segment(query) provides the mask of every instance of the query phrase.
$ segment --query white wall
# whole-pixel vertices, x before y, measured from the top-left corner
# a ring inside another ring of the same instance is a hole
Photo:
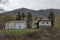
[[[26,27],[26,23],[16,23],[16,27],[15,25],[16,29],[25,29]],[[21,28],[18,27],[21,26]]]
[[[44,21],[44,24],[43,21],[39,21],[39,26],[51,26],[51,22],[49,21],[47,25],[47,21]]]
[[[11,23],[6,23],[5,25],[5,29],[25,29],[26,27],[26,22],[15,22],[17,23],[13,22],[9,22]],[[21,28],[18,27],[21,26]]]

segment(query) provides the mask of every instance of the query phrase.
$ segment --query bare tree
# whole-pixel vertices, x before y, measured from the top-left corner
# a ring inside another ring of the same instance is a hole
[[[9,1],[10,0],[0,0],[0,4],[7,5],[8,5]]]
[[[9,0],[0,0],[0,4],[4,6],[4,5],[7,6],[8,6],[9,2]],[[5,11],[3,7],[0,6],[0,13],[3,13]]]

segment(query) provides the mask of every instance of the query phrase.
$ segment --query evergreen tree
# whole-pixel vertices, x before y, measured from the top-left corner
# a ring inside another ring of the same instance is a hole
[[[17,15],[16,20],[18,21],[22,20],[21,19],[20,11]]]
[[[25,14],[23,12],[22,14],[21,17],[22,15],[22,20],[24,20],[25,16]]]
[[[48,16],[48,19],[52,20],[51,21],[51,25],[52,23],[51,27],[53,27],[54,26],[55,16],[52,11],[51,11]]]
[[[27,28],[32,28],[32,14],[29,12],[27,16]]]

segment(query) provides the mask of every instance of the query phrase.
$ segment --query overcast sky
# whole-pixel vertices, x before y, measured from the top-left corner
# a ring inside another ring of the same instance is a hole
[[[8,0],[10,1],[8,5],[9,6],[3,5],[0,4],[0,7],[3,7],[4,9],[9,11],[12,10],[19,8],[26,8],[35,10],[44,9],[48,9],[53,8],[60,9],[60,0]]]

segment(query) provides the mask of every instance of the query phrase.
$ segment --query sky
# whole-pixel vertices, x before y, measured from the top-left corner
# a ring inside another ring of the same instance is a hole
[[[60,9],[60,0],[9,0],[9,2],[7,6],[2,4],[0,4],[0,7],[4,8],[6,11],[10,11],[18,8],[26,8],[34,10],[46,9],[55,8],[56,9]]]

